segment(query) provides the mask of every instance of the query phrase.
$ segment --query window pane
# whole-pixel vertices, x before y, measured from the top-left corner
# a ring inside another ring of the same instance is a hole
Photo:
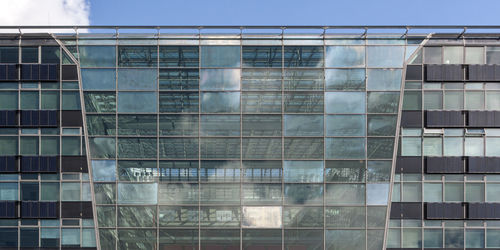
[[[459,46],[446,46],[444,47],[443,48],[443,60],[444,64],[462,64],[463,62],[463,48],[465,47]]]
[[[242,138],[242,150],[243,154],[242,155],[243,159],[282,159],[282,143],[281,138],[257,138]]]
[[[325,67],[355,67],[364,66],[365,56],[365,46],[326,46],[326,58]]]
[[[480,183],[467,183],[466,186],[466,201],[469,202],[484,202],[485,191],[484,190],[484,184]]]
[[[242,58],[243,62],[243,67],[282,67],[281,59],[282,60],[282,46],[243,46]]]
[[[64,228],[66,229],[62,229],[62,237],[61,244],[64,246],[70,246],[79,247],[80,245],[80,229],[74,229]]]
[[[423,139],[423,152],[424,156],[442,156],[442,138],[435,138],[427,137]]]
[[[159,122],[160,135],[166,135],[173,136],[171,135],[186,136],[198,136],[198,115],[160,115]]]
[[[19,49],[16,45],[16,47],[9,47],[3,46],[1,47],[0,48],[0,63],[18,63],[19,61]]]
[[[500,92],[494,91],[489,91],[487,92],[486,93],[486,109],[491,110],[500,110]]]
[[[498,188],[500,188],[500,184],[496,184],[491,183],[487,184],[486,185],[486,192],[487,190],[486,197],[486,201],[489,202],[500,202],[500,192],[498,192]]]
[[[202,184],[200,188],[201,188],[200,200],[201,204],[240,204],[240,184]]]
[[[484,48],[482,47],[465,47],[465,64],[484,64]]]
[[[262,184],[258,183],[256,184],[244,184],[242,187],[242,200],[243,204],[250,205],[270,205],[275,204],[280,205],[282,202],[282,189],[281,184]]]
[[[445,91],[444,94],[444,109],[449,110],[459,110],[463,109],[464,104],[463,99],[463,92],[459,91]]]
[[[326,138],[326,152],[325,157],[329,159],[361,159],[365,158],[365,138]]]
[[[240,111],[240,92],[212,92],[210,93],[202,93],[201,98],[201,108],[203,113],[232,113]]]
[[[118,67],[126,67],[128,66],[133,67],[156,67],[158,58],[157,50],[157,46],[118,46]]]
[[[327,230],[325,235],[326,239],[326,249],[364,249],[366,244],[365,235],[365,230]]]
[[[40,155],[53,155],[51,156],[58,155],[59,153],[59,137],[46,136],[42,136],[44,137],[41,137],[41,141],[40,145],[41,145]]]
[[[282,74],[281,69],[243,69],[242,72],[241,89],[246,90],[281,90],[282,80]]]
[[[118,135],[156,135],[157,125],[157,115],[118,115]]]
[[[323,115],[285,115],[284,120],[285,121],[284,126],[285,132],[284,136],[322,136],[324,128],[323,127],[324,123],[323,119]]]
[[[157,77],[158,71],[155,69],[118,69],[118,90],[157,90]]]
[[[242,113],[280,113],[282,110],[282,97],[281,92],[242,92],[241,96],[242,106]]]
[[[395,68],[402,67],[404,60],[404,52],[405,46],[367,46],[367,67],[380,67]]]
[[[296,69],[285,69],[284,74],[284,86],[285,90],[324,90],[324,75],[323,70],[317,69],[319,70],[314,70],[308,69],[310,70]]]
[[[323,142],[323,138],[292,138],[288,137],[284,139],[284,155],[285,159],[323,159],[323,151],[324,146]]]
[[[115,146],[115,138],[89,138],[89,144],[90,152],[93,158],[115,158],[116,151]],[[65,138],[67,137],[63,137],[63,139]]]
[[[118,138],[118,158],[156,158],[157,154],[157,142],[156,138]]]
[[[326,92],[325,94],[326,112],[329,113],[365,113],[365,92]]]
[[[87,126],[88,134],[91,135],[114,135],[116,130],[116,116],[114,115],[86,115]]]
[[[484,139],[482,138],[465,138],[465,156],[484,156]]]
[[[448,202],[459,202],[464,201],[464,188],[462,183],[445,183],[445,201]]]
[[[199,50],[198,46],[159,46],[159,55],[160,67],[198,67],[199,63]]]
[[[198,139],[188,138],[160,138],[159,145],[160,154],[160,158],[179,159],[189,159],[198,158],[198,148],[199,146]]]
[[[81,69],[82,84],[84,90],[112,90],[116,89],[116,69]]]
[[[200,73],[200,90],[240,90],[240,69],[202,69]]]
[[[0,200],[7,201],[17,201],[18,199],[18,183],[0,183]],[[44,197],[42,192],[42,194],[42,201]]]
[[[0,154],[6,156],[13,155],[17,155],[18,149],[18,139],[16,135],[16,137],[8,136],[3,136],[1,137],[0,138]]]
[[[59,109],[59,92],[55,91],[42,91],[41,94],[41,109],[48,110],[55,110]]]
[[[85,111],[88,112],[96,112],[100,113],[109,112],[115,112],[116,110],[116,96],[114,92],[86,92],[84,93],[85,105]]]
[[[78,46],[81,67],[114,67],[116,58],[116,51],[115,46]]]
[[[199,73],[198,69],[160,69],[159,74],[159,90],[197,90],[199,86]]]
[[[394,136],[396,131],[397,116],[393,115],[368,115],[368,135],[371,136]]]
[[[402,137],[401,142],[401,155],[404,156],[420,156],[421,154],[421,138],[419,137]]]
[[[159,199],[159,203],[162,204],[176,205],[183,204],[198,204],[199,194],[199,189],[198,184],[160,184]]]
[[[302,182],[306,183],[315,182],[323,182],[323,170],[324,166],[322,161],[284,161],[284,182]]]
[[[199,216],[198,207],[173,207],[161,206],[159,212],[159,218],[160,218],[159,222],[161,227],[197,227],[198,225]],[[174,242],[178,240],[178,238],[174,238],[176,239],[171,239],[173,245]],[[199,245],[196,239],[196,247]],[[175,230],[181,232],[185,230],[179,230]],[[198,233],[196,233],[197,238]]]
[[[118,207],[118,227],[156,227],[156,207],[148,206],[135,207],[127,206]]]
[[[159,106],[160,112],[172,112],[179,113],[198,112],[199,102],[199,96],[198,92],[186,92],[180,93],[182,92],[172,93],[160,92],[159,101]]]
[[[323,61],[323,46],[285,46],[284,57],[284,67],[323,67],[324,62]]]
[[[39,96],[38,92],[32,92],[34,91],[28,92],[24,91],[26,92],[21,92],[21,109],[26,110],[34,110],[39,109]]]
[[[243,249],[257,249],[263,247],[266,249],[270,249],[281,248],[282,236],[281,230],[277,229],[243,229],[243,240],[242,238]]]
[[[202,115],[200,124],[201,128],[200,130],[201,136],[240,136],[240,115]]]
[[[200,143],[201,157],[203,159],[222,159],[226,158],[233,159],[240,158],[241,149],[240,148],[240,143],[241,143],[239,138],[202,138]]]
[[[115,181],[116,179],[116,164],[115,160],[93,160],[92,163],[92,172],[94,180],[95,181]]]
[[[20,154],[23,155],[27,156],[28,155],[38,155],[39,153],[39,144],[38,137],[28,137],[24,136],[20,138]]]
[[[323,184],[285,184],[284,195],[285,204],[292,204],[290,205],[297,204],[323,204]]]
[[[72,183],[65,182],[61,183],[61,200],[64,201],[80,201],[81,199],[81,195],[80,197],[81,192],[80,187],[80,183]]]
[[[283,223],[285,227],[319,227],[323,226],[323,207],[283,207]]]
[[[398,109],[399,97],[399,92],[369,92],[368,95],[368,105],[367,103],[369,113],[397,113]]]
[[[361,90],[365,89],[365,80],[366,78],[365,73],[365,69],[325,69],[326,89],[329,90]]]
[[[367,90],[400,90],[401,86],[402,76],[402,71],[398,69],[369,69],[367,72]]]
[[[44,63],[60,63],[60,58],[59,60],[60,54],[60,48],[57,46],[42,46],[41,51],[41,62]]]
[[[404,93],[403,106],[403,110],[421,110],[422,108],[422,95],[420,91],[405,91]]]
[[[326,226],[333,228],[342,228],[361,227],[365,227],[366,213],[364,207],[327,207],[325,213],[326,219],[325,217]]]
[[[62,110],[81,110],[80,101],[80,96],[79,92],[75,91],[66,91],[62,92],[62,107],[61,105]]]
[[[323,112],[324,108],[323,102],[324,102],[322,93],[314,92],[286,92],[284,99],[284,108],[285,112],[290,113],[300,113]]]
[[[392,164],[391,161],[368,161],[367,168],[367,181],[370,182],[375,182],[388,181],[390,180],[390,176]]]
[[[129,112],[133,113],[144,112],[157,112],[156,105],[157,101],[157,97],[156,93],[152,92],[118,92],[118,112],[125,112],[123,113]]]
[[[368,138],[367,143],[367,157],[370,159],[392,159],[393,154],[394,140],[393,138]]]
[[[235,160],[231,161],[227,160],[217,160],[213,161],[201,161],[200,175],[201,181],[206,182],[232,182],[239,181],[240,177],[240,162]]]
[[[312,250],[316,250],[323,249],[323,239],[324,235],[322,230],[293,229],[284,229],[284,249],[297,249]]]
[[[325,181],[330,182],[365,182],[365,161],[360,161],[358,160],[354,161],[341,160],[337,161],[326,161],[325,176]]]
[[[201,46],[201,67],[240,67],[240,55],[241,51],[240,46]]]
[[[1,91],[0,94],[0,109],[3,110],[17,110],[18,108],[18,92],[16,91]]]
[[[441,64],[442,62],[442,48],[440,47],[425,47],[424,50],[424,64]]]
[[[326,136],[364,136],[365,134],[366,119],[364,115],[327,115],[325,125],[326,123]]]
[[[160,177],[160,181],[198,181],[198,171],[199,165],[198,161],[160,161],[159,172]]]
[[[118,183],[118,204],[157,204],[157,193],[158,185],[157,183],[145,184],[138,184]]]
[[[465,94],[465,109],[470,110],[484,109],[484,92],[480,91],[466,91]]]
[[[443,190],[442,189],[442,184],[440,183],[425,183],[424,186],[424,202],[441,202],[443,201],[442,194]]]
[[[281,136],[282,125],[281,124],[281,115],[243,115],[242,118],[242,136]]]
[[[326,189],[325,200],[327,205],[360,205],[365,204],[365,184],[327,184]]]

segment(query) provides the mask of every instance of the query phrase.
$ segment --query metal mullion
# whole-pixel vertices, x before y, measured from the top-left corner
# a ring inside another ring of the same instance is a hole
[[[198,227],[198,250],[201,250],[201,175],[200,177],[201,171],[201,131],[200,126],[201,128],[201,97],[200,78],[200,74],[198,73],[198,129],[198,169],[197,167],[198,179],[198,219],[197,223]],[[201,47],[202,49],[201,40],[201,31],[202,30],[198,29],[198,71],[201,72]]]
[[[156,161],[157,165],[156,168],[158,172],[157,180],[156,180],[158,188],[157,189],[157,202],[155,206],[156,208],[156,216],[155,220],[156,224],[156,246],[160,249],[159,243],[160,233],[160,223],[159,219],[160,215],[160,211],[158,198],[160,197],[160,169],[159,171],[160,164],[159,160],[160,156],[160,137],[159,139],[160,131],[160,127],[159,122],[160,124],[159,105],[159,91],[160,87],[159,86],[160,72],[159,67],[160,69],[160,50],[159,43],[160,35],[160,31],[158,28],[157,39],[157,65],[156,70],[157,68],[156,91],[155,89],[156,95],[156,107],[157,111],[156,116],[157,120],[156,121],[156,145],[157,155]],[[153,184],[155,181],[153,175]]]
[[[115,117],[115,133],[114,137],[115,141],[115,159],[114,157],[115,163],[115,170],[117,174],[118,172],[118,144],[118,133],[119,129],[118,124],[118,107],[119,103],[118,92],[118,70],[119,52],[118,54],[119,48],[119,34],[117,29],[116,37],[116,41],[114,46],[115,48],[115,63],[114,67],[115,71],[115,113],[114,111]],[[113,227],[116,231],[115,244],[115,249],[118,248],[118,191],[119,179],[117,175],[115,182],[115,190],[116,204],[114,204],[115,210],[115,223]]]
[[[285,161],[284,152],[284,119],[285,117],[284,112],[285,101],[284,80],[285,69],[284,56],[285,52],[284,39],[284,29],[282,29],[281,38],[281,80],[280,88],[281,92],[281,113],[280,111],[281,117],[281,167],[280,165],[281,173],[281,219],[282,223],[281,228],[281,250],[285,250],[285,228],[283,224],[284,220],[284,210],[285,198],[284,191],[285,187],[284,180],[284,159]]]

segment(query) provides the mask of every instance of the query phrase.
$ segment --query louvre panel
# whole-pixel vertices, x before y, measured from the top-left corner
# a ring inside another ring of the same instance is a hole
[[[451,65],[426,65],[426,81],[463,81],[464,79],[464,69],[462,65],[453,65],[449,64]]]
[[[0,156],[0,172],[18,172],[18,170],[16,158],[15,156]]]
[[[64,172],[88,172],[86,156],[62,156],[61,159],[61,167],[62,167],[61,171]]]
[[[500,219],[500,203],[470,203],[468,204],[467,217],[469,219]]]
[[[422,66],[418,65],[408,65],[406,69],[406,80],[422,80]]]
[[[397,158],[396,165],[396,173],[421,173],[422,171],[422,164],[421,157],[416,156],[406,157],[400,156]]]
[[[62,126],[82,126],[83,122],[82,118],[82,114],[81,111],[62,111]]]
[[[498,111],[468,111],[467,122],[467,126],[470,127],[500,127],[500,112]]]
[[[442,81],[443,79],[443,72],[442,65],[426,65],[425,70],[425,80],[428,81]]]
[[[39,119],[40,117],[39,124],[41,126],[57,126],[58,124],[58,112],[55,110],[40,110],[39,113]]]
[[[462,158],[463,157],[426,157],[425,159],[426,173],[464,173],[464,162]]]
[[[464,207],[462,203],[425,203],[425,209],[426,219],[464,219]]]
[[[0,81],[15,81],[19,80],[19,72],[18,68],[16,64],[1,64],[0,67]]]
[[[22,156],[21,159],[21,172],[40,172],[40,166],[39,157],[35,156]]]
[[[4,219],[7,218],[17,218],[18,216],[16,201],[0,201],[0,218]]]
[[[421,219],[422,217],[422,203],[418,202],[392,202],[391,205],[391,210],[390,215],[391,219]]]
[[[440,127],[438,128],[447,127],[464,127],[464,113],[460,111],[426,111],[425,114],[425,126],[428,127]]]
[[[422,112],[420,111],[404,111],[402,112],[401,121],[401,127],[408,128],[421,128],[422,126]]]
[[[496,157],[468,157],[467,163],[467,167],[468,173],[500,173],[500,158]]]
[[[78,80],[78,73],[76,65],[63,65],[62,68],[62,80]]]
[[[81,218],[82,212],[82,202],[61,202],[61,218]]]

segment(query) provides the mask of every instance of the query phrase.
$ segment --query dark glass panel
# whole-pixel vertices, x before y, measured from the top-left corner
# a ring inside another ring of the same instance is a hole
[[[174,182],[183,181],[198,181],[198,171],[199,161],[160,161],[159,170],[159,175],[160,181],[164,182],[168,182],[170,181]]]
[[[242,115],[242,136],[281,136],[282,124],[281,125],[282,115]]]
[[[198,123],[199,119],[198,115],[160,115],[159,120],[159,131],[160,135],[165,136],[198,136]]]
[[[86,116],[87,122],[87,130],[89,135],[114,135],[116,131],[116,119],[115,115],[88,115]]]
[[[179,113],[198,112],[199,102],[199,96],[198,92],[184,92],[172,93],[160,92],[159,99],[159,106],[160,112],[172,112]]]
[[[84,92],[85,106],[85,111],[88,112],[106,113],[111,112],[116,112],[116,94],[113,92]]]
[[[199,46],[159,46],[159,55],[160,67],[198,67],[199,63]]]
[[[157,46],[118,46],[118,67],[156,67],[157,63],[158,56],[157,51]]]
[[[284,51],[284,67],[323,67],[324,62],[323,57],[323,46],[285,46]]]
[[[199,73],[198,69],[160,69],[159,76],[159,90],[197,90],[199,86]]]
[[[282,46],[242,46],[243,67],[281,67],[282,63]]]
[[[156,135],[157,125],[157,115],[118,115],[118,135]]]
[[[319,250],[323,249],[323,237],[324,235],[323,230],[318,230],[296,229],[284,229],[284,244],[285,249],[290,249],[313,250]]]
[[[192,138],[160,138],[159,145],[160,154],[159,158],[180,159],[198,159],[198,139]]]

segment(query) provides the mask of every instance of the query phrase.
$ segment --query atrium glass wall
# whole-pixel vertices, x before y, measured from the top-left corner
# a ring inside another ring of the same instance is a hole
[[[174,41],[168,39],[150,40],[94,40],[82,38],[78,41],[89,143],[97,208],[101,249],[177,249],[181,248],[220,249],[355,249],[382,249],[390,185],[391,170],[404,62],[415,50],[422,39],[402,39],[398,37],[373,37],[352,39],[343,36],[324,40],[222,40],[210,39]]]

